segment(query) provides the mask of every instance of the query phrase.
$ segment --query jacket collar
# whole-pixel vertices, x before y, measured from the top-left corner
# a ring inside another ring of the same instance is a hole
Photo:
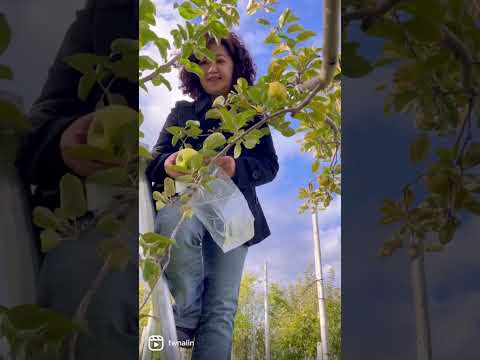
[[[207,106],[210,107],[211,107],[212,103],[213,103],[211,99],[207,94],[204,94],[200,96],[200,98],[196,101],[195,102],[195,112],[196,114],[200,114]]]

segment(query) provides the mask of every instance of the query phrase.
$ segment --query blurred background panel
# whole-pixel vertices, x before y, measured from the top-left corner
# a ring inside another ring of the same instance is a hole
[[[475,152],[480,141],[478,106],[480,40],[477,3],[468,1],[343,1],[342,66],[343,175],[342,218],[342,295],[343,359],[479,359],[480,316],[477,308],[480,298],[480,273],[478,232],[480,228],[478,205],[479,159]]]

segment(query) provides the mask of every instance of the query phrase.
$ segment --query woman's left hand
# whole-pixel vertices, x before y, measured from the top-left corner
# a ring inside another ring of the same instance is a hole
[[[222,156],[215,160],[216,164],[224,170],[224,171],[229,177],[233,177],[235,174],[236,168],[236,164],[234,158],[230,156]]]

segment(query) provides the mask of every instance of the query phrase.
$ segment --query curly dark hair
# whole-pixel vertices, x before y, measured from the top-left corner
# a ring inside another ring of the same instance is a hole
[[[223,45],[232,59],[234,66],[232,77],[232,87],[240,77],[246,79],[249,85],[253,85],[256,75],[256,69],[251,57],[246,47],[240,38],[235,33],[231,32],[228,37],[221,40],[221,45]],[[180,73],[181,86],[180,87],[184,94],[191,96],[195,100],[199,99],[202,95],[206,93],[201,84],[198,76],[194,73],[189,72],[183,67]],[[193,55],[188,59],[195,63],[199,63],[199,60]],[[216,41],[212,38],[207,38],[207,46]]]

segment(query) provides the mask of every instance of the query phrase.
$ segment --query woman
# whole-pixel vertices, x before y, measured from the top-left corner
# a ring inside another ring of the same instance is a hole
[[[230,151],[216,162],[232,179],[244,195],[255,218],[255,236],[245,244],[226,253],[222,252],[198,219],[194,217],[184,222],[176,236],[177,246],[172,247],[171,259],[165,273],[166,278],[175,301],[174,314],[179,340],[194,340],[193,360],[221,360],[230,358],[234,320],[236,312],[239,289],[245,259],[249,246],[256,244],[271,234],[256,195],[255,187],[272,181],[276,176],[279,166],[271,135],[261,137],[260,143],[253,150],[243,149],[241,157],[235,160]],[[220,95],[226,96],[240,77],[245,78],[249,84],[253,84],[255,73],[254,65],[248,52],[243,44],[235,34],[231,33],[228,38],[222,40],[219,46],[214,40],[208,41],[208,48],[217,56],[215,61],[191,59],[202,67],[205,75],[201,78],[182,69],[180,76],[184,93],[189,95],[195,100],[191,102],[179,101],[168,117],[154,150],[154,158],[147,170],[147,175],[159,191],[166,176],[174,178],[181,174],[166,170],[167,165],[175,163],[177,153],[180,145],[172,146],[172,136],[165,129],[171,126],[185,126],[185,121],[193,119],[199,120],[204,134],[219,124],[218,120],[205,120],[205,113],[210,109],[213,99]],[[165,207],[157,214],[156,232],[169,236],[181,217],[180,212],[173,207]],[[197,150],[201,148],[204,137],[187,141]]]

